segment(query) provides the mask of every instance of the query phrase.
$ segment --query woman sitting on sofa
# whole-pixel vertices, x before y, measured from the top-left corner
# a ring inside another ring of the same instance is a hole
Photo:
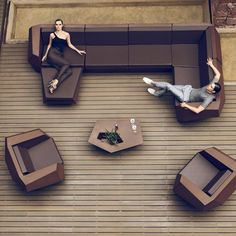
[[[69,62],[64,58],[64,50],[67,46],[79,53],[81,55],[86,54],[86,52],[84,51],[79,50],[74,46],[72,44],[70,38],[70,34],[67,32],[63,30],[63,23],[62,19],[58,19],[56,20],[55,21],[55,32],[51,33],[49,39],[49,44],[48,44],[46,52],[42,59],[42,61],[48,60],[47,61],[48,63],[57,69],[57,73],[55,77],[50,81],[48,86],[50,93],[53,93],[61,83],[69,77],[72,73]]]

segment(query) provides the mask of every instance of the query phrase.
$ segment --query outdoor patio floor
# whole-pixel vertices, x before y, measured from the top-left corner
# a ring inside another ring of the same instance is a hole
[[[189,160],[196,152],[207,147],[216,146],[236,159],[236,86],[226,85],[226,102],[221,117],[184,125],[179,124],[176,120],[172,97],[168,96],[157,99],[146,92],[147,86],[141,81],[144,75],[159,81],[172,81],[172,76],[167,74],[85,74],[81,79],[81,85],[77,105],[64,107],[47,107],[42,102],[41,77],[31,67],[27,61],[27,44],[5,45],[0,56],[0,186],[0,234],[5,236],[24,235],[74,235],[88,236],[92,235],[153,236],[171,235],[176,236],[203,236],[218,235],[231,236],[236,234],[236,192],[223,205],[209,212],[197,212],[176,196],[172,190],[176,174]],[[65,182],[28,194],[22,191],[18,187],[11,179],[4,160],[4,137],[20,132],[26,131],[35,128],[40,128],[54,137],[65,163]],[[87,142],[96,120],[106,118],[132,118],[140,119],[143,132],[144,141],[143,145],[111,155],[94,147]]]

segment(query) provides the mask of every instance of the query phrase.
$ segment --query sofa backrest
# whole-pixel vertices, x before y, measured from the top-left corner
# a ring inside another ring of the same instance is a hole
[[[161,24],[163,25],[158,24],[138,25],[134,24],[130,24],[129,27],[129,44],[132,45],[143,44],[147,45],[156,44],[160,45],[161,44],[171,44],[172,38],[172,25],[170,24]]]
[[[172,29],[172,44],[198,44],[203,34],[208,27],[209,26],[208,24],[200,25],[189,25],[189,26],[178,24],[173,24]]]
[[[199,60],[200,74],[201,86],[203,86],[207,84],[213,79],[213,75],[212,71],[206,63],[207,62],[207,58],[213,58],[214,62],[214,64],[217,68],[221,67],[221,62],[222,58],[221,54],[220,41],[219,35],[213,26],[209,26],[203,33],[198,45],[199,49]]]
[[[28,140],[25,142],[20,143],[19,145],[24,148],[29,149],[37,145],[38,145],[43,142],[49,139],[50,138],[47,134],[43,134],[45,135],[42,135],[38,137]]]
[[[27,149],[19,145],[15,145],[14,147],[13,145],[13,149],[15,153],[16,157],[17,160],[23,175],[33,172],[35,170],[31,159],[30,157]]]
[[[225,181],[229,178],[232,173],[232,171],[228,170],[223,170],[219,171],[217,175],[204,187],[203,191],[209,195],[210,196],[211,196],[218,190],[221,185],[225,183]]]
[[[128,47],[128,23],[127,25],[123,24],[125,25],[86,25],[85,30],[85,41],[87,46],[92,45],[119,45],[127,45]]]
[[[62,29],[64,30],[69,33],[70,33],[70,37],[72,44],[76,46],[81,45],[85,45],[85,34],[84,29],[85,31],[85,25],[67,25]],[[41,28],[41,33],[42,41],[44,46],[47,46],[49,42],[49,39],[50,33],[54,32],[55,30],[53,25],[47,27]]]

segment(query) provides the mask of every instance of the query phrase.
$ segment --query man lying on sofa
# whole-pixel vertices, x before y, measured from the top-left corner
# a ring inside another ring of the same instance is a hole
[[[201,88],[195,89],[194,87],[193,89],[191,85],[173,85],[169,83],[165,82],[155,82],[152,80],[146,77],[143,78],[143,81],[147,84],[157,88],[157,90],[156,90],[152,88],[148,88],[148,92],[153,95],[159,97],[163,95],[165,93],[169,91],[170,92],[175,96],[175,98],[181,102],[181,107],[187,108],[188,109],[198,114],[204,110],[215,98],[216,94],[220,92],[221,88],[220,84],[218,82],[220,78],[220,73],[217,68],[213,65],[213,61],[211,58],[207,58],[207,63],[211,68],[215,74],[214,78],[208,85]],[[188,102],[203,102],[197,107],[191,106]]]

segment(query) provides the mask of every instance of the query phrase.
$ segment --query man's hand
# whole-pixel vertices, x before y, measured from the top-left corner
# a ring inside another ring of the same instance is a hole
[[[183,108],[187,108],[186,105],[188,105],[184,102],[183,102],[179,105]]]
[[[219,81],[221,75],[218,69],[214,66],[213,61],[213,59],[212,58],[208,58],[206,64],[210,66],[213,71],[214,71],[215,75],[212,81],[213,82],[215,83]]]
[[[43,55],[42,62],[46,61],[47,57],[46,54],[44,57]]]
[[[206,64],[210,66],[214,65],[213,64],[213,59],[212,58],[208,58]]]

